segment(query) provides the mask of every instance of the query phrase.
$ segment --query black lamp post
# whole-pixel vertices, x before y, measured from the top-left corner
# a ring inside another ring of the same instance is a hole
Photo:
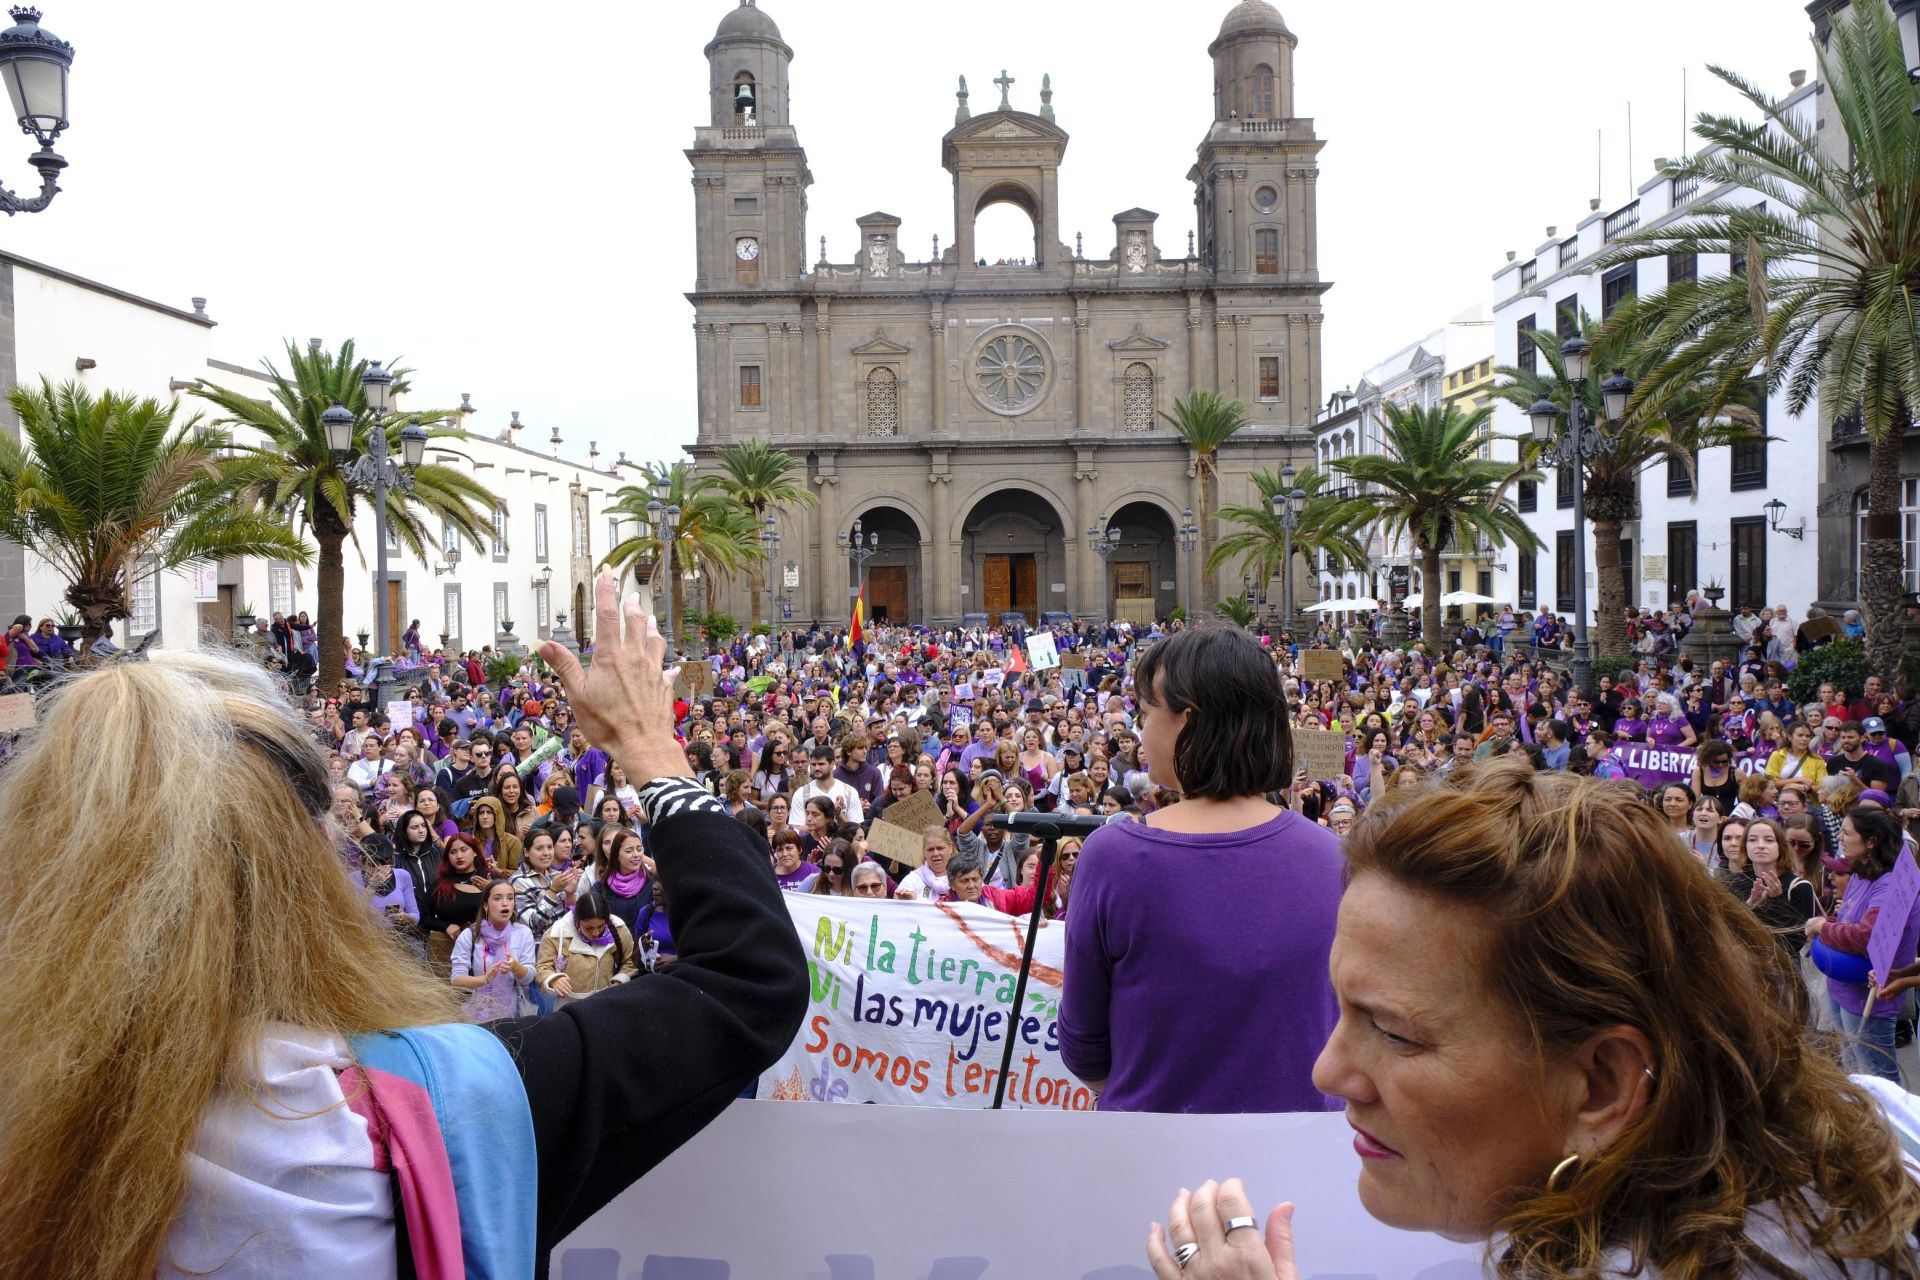
[[[1112,583],[1110,567],[1111,557],[1120,550],[1122,533],[1117,526],[1109,524],[1109,516],[1104,512],[1100,515],[1098,526],[1087,529],[1087,536],[1090,544],[1103,561],[1104,598],[1106,617],[1103,624],[1112,622],[1114,617]]]
[[[767,621],[777,630],[777,599],[775,577],[776,561],[781,538],[777,530],[775,516],[767,515],[764,521],[764,527],[760,536],[767,564],[766,572],[769,615]]]
[[[1188,625],[1193,625],[1192,600],[1194,571],[1191,558],[1197,544],[1198,530],[1191,507],[1182,511],[1182,523],[1178,531],[1182,551],[1186,566],[1186,580],[1185,605]]]
[[[36,138],[41,145],[28,162],[41,174],[42,186],[38,197],[20,197],[0,187],[0,211],[10,215],[21,212],[35,213],[46,209],[59,189],[58,178],[68,162],[52,150],[52,144],[68,126],[67,76],[74,56],[73,47],[39,26],[40,10],[20,5],[10,10],[14,25],[0,32],[0,73],[22,131]]]
[[[1593,693],[1588,625],[1585,550],[1586,529],[1584,459],[1606,451],[1611,444],[1593,423],[1585,399],[1592,352],[1586,340],[1577,336],[1564,342],[1561,352],[1565,375],[1570,387],[1570,417],[1564,437],[1555,439],[1562,413],[1559,407],[1543,397],[1528,409],[1532,435],[1544,453],[1551,452],[1559,466],[1571,467],[1574,505],[1573,571],[1575,606],[1572,676],[1575,686],[1590,698]],[[1616,422],[1624,415],[1635,385],[1617,368],[1599,387],[1607,420]]]
[[[678,504],[669,502],[671,495],[671,477],[664,472],[654,477],[654,496],[646,506],[651,526],[660,543],[664,572],[663,586],[668,657],[677,661],[677,635],[675,631],[673,597],[674,575],[674,544],[678,534],[682,510]]]
[[[386,422],[393,376],[376,361],[363,372],[361,381],[370,422],[367,454],[353,459],[355,415],[338,401],[320,415],[329,448],[348,486],[372,490],[376,538],[376,579],[375,583],[376,657],[386,651],[389,637],[388,599],[387,492],[391,487],[410,493],[414,487],[413,471],[422,464],[428,432],[416,423],[410,423],[400,432],[401,456],[398,464],[389,456]]]
[[[849,591],[850,596],[863,597],[865,564],[878,552],[880,539],[877,530],[868,532],[863,539],[863,525],[860,519],[853,521],[851,537],[844,533],[837,535],[837,544],[841,554],[848,557],[854,584]]]
[[[1302,507],[1307,495],[1296,483],[1297,471],[1289,464],[1284,466],[1280,474],[1281,488],[1271,498],[1273,513],[1283,532],[1283,591],[1284,595],[1283,632],[1290,634],[1293,626],[1294,594],[1291,579],[1293,563],[1291,545],[1292,536],[1299,524]]]

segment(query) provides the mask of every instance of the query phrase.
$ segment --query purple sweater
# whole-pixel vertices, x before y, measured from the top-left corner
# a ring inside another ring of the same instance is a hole
[[[1106,826],[1089,838],[1077,865],[1067,926],[1064,987],[1059,1022],[1062,1055],[1067,1067],[1084,1080],[1107,1080],[1099,1108],[1114,1111],[1253,1113],[1338,1109],[1311,1082],[1312,1067],[1335,1025],[1337,1012],[1327,967],[1342,887],[1343,864],[1337,836],[1289,810],[1258,827],[1223,835],[1182,834],[1130,823]]]

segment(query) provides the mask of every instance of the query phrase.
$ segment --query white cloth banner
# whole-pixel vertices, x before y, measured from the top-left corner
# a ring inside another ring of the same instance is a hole
[[[1144,1245],[1149,1221],[1164,1220],[1176,1189],[1241,1176],[1262,1219],[1281,1200],[1293,1200],[1300,1276],[1329,1280],[1481,1280],[1481,1247],[1387,1228],[1368,1217],[1354,1190],[1361,1168],[1345,1118],[1336,1114],[1218,1115],[957,1111],[941,1108],[788,1106],[742,1100],[563,1241],[552,1256],[554,1280],[1151,1280]]]
[[[1057,1021],[1064,947],[1064,924],[1044,921],[1021,1011],[1012,1008],[1026,922],[980,906],[789,894],[786,899],[810,963],[811,1003],[798,1037],[782,1058],[760,1079],[758,1098],[979,1109],[990,1107],[1008,1034],[1018,1037],[1004,1107],[1085,1110],[1093,1108],[1094,1096],[1060,1061]]]

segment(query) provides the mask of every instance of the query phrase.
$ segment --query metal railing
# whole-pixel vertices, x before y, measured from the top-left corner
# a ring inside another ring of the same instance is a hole
[[[1610,241],[1620,235],[1638,226],[1640,217],[1639,202],[1635,201],[1607,216],[1603,224],[1603,236],[1606,241]]]
[[[1521,288],[1526,289],[1532,288],[1537,283],[1538,275],[1538,262],[1536,258],[1524,264],[1521,269]]]
[[[1676,208],[1692,201],[1698,195],[1699,179],[1694,175],[1686,175],[1671,179],[1671,207]]]

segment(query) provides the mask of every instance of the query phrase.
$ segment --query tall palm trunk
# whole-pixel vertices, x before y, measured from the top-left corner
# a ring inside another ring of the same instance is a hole
[[[677,645],[679,639],[687,634],[687,628],[684,593],[684,578],[682,568],[676,564],[669,586],[672,606],[674,641]]]
[[[1596,585],[1594,605],[1598,612],[1597,619],[1589,619],[1591,637],[1590,654],[1592,658],[1625,656],[1628,652],[1624,612],[1627,604],[1620,566],[1620,546],[1621,522],[1614,520],[1595,520],[1591,522],[1594,539],[1593,569]]]
[[[1210,613],[1220,603],[1216,572],[1205,567],[1211,563],[1212,550],[1216,539],[1213,516],[1213,456],[1209,453],[1195,453],[1196,509],[1198,513],[1199,541],[1199,562],[1202,574],[1200,585],[1200,609],[1203,614]]]
[[[1891,686],[1899,675],[1904,615],[1901,541],[1898,493],[1905,413],[1902,408],[1890,430],[1869,439],[1868,511],[1861,553],[1861,605],[1866,631],[1868,668]]]
[[[343,546],[346,534],[336,520],[324,518],[315,521],[315,536],[319,549],[317,574],[318,605],[315,617],[315,628],[320,652],[316,686],[330,696],[336,691],[345,673],[345,661],[342,641],[344,633],[343,627],[344,571]]]
[[[1438,546],[1421,546],[1420,551],[1422,577],[1421,635],[1429,654],[1443,656],[1449,651],[1442,641],[1441,625],[1441,552]]]
[[[82,623],[83,631],[79,649],[79,657],[83,665],[90,660],[94,643],[109,634],[115,621],[129,616],[126,610],[126,584],[122,579],[108,584],[74,583],[65,594],[65,599],[74,608]],[[135,644],[140,637],[133,637]]]

